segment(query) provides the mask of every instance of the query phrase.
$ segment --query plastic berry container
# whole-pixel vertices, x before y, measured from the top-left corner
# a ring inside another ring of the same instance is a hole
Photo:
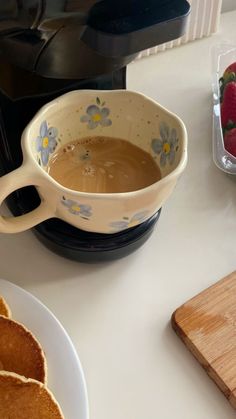
[[[213,158],[214,162],[218,168],[227,173],[232,175],[236,175],[236,158],[225,149],[224,145],[224,141],[222,127],[221,123],[220,106],[220,83],[219,81],[227,67],[234,62],[236,62],[236,45],[223,44],[225,45],[219,45],[212,50],[212,73],[213,79],[212,83],[213,97],[213,129],[212,133],[213,147]]]

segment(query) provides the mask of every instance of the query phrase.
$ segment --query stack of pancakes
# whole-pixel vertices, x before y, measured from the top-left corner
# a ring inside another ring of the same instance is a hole
[[[32,333],[21,324],[11,319],[11,312],[5,300],[0,295],[0,419],[63,419],[64,417],[60,408],[53,395],[47,387],[47,372],[46,359],[41,346]]]

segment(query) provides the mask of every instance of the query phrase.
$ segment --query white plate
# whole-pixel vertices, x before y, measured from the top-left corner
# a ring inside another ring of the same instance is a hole
[[[42,346],[46,356],[48,368],[48,386],[55,396],[59,403],[66,419],[88,419],[88,403],[86,385],[80,361],[71,340],[62,326],[53,314],[36,298],[21,288],[5,280],[0,279],[0,294],[5,298],[11,309],[13,319],[24,324],[27,328],[31,330]]]

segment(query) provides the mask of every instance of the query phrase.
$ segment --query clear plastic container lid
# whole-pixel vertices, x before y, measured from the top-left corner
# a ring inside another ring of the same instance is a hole
[[[213,159],[217,167],[227,173],[230,174],[236,175],[236,158],[227,151],[224,146],[224,141],[222,127],[221,123],[220,106],[220,88],[219,79],[222,77],[225,70],[229,65],[236,61],[236,45],[224,44],[226,45],[219,45],[213,48],[212,53],[212,65],[213,81],[212,85],[213,93]]]

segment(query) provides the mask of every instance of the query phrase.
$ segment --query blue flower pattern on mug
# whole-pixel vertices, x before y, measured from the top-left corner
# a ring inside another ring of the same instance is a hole
[[[179,139],[177,137],[177,133],[175,128],[170,129],[170,128],[165,122],[161,122],[163,123],[160,123],[160,137],[162,138],[154,139],[152,140],[151,145],[152,149],[156,154],[160,154],[160,164],[161,166],[165,166],[167,162],[168,161],[171,165],[174,163],[176,152],[178,149],[178,143]]]
[[[118,232],[135,226],[145,221],[146,220],[149,213],[150,212],[146,210],[141,212],[140,212],[133,215],[131,218],[127,217],[123,217],[123,220],[113,222],[109,224],[112,229],[112,232]]]
[[[110,109],[106,107],[104,107],[105,102],[101,103],[100,99],[97,96],[96,101],[97,105],[91,105],[87,107],[86,111],[86,115],[82,115],[80,119],[81,123],[87,123],[87,127],[90,129],[94,129],[98,126],[100,125],[103,127],[107,127],[111,125],[112,123],[111,119],[108,118],[108,117],[110,113]]]
[[[64,197],[63,197],[61,201],[63,205],[67,207],[68,210],[71,214],[80,216],[83,218],[87,219],[92,216],[92,211],[91,206],[82,204],[77,201],[71,200]]]
[[[43,121],[40,126],[40,134],[36,139],[36,151],[40,153],[43,166],[47,165],[49,159],[49,155],[54,152],[57,145],[56,137],[57,137],[58,132],[56,128],[54,127],[48,127],[47,121]],[[39,162],[40,164],[40,159]]]

